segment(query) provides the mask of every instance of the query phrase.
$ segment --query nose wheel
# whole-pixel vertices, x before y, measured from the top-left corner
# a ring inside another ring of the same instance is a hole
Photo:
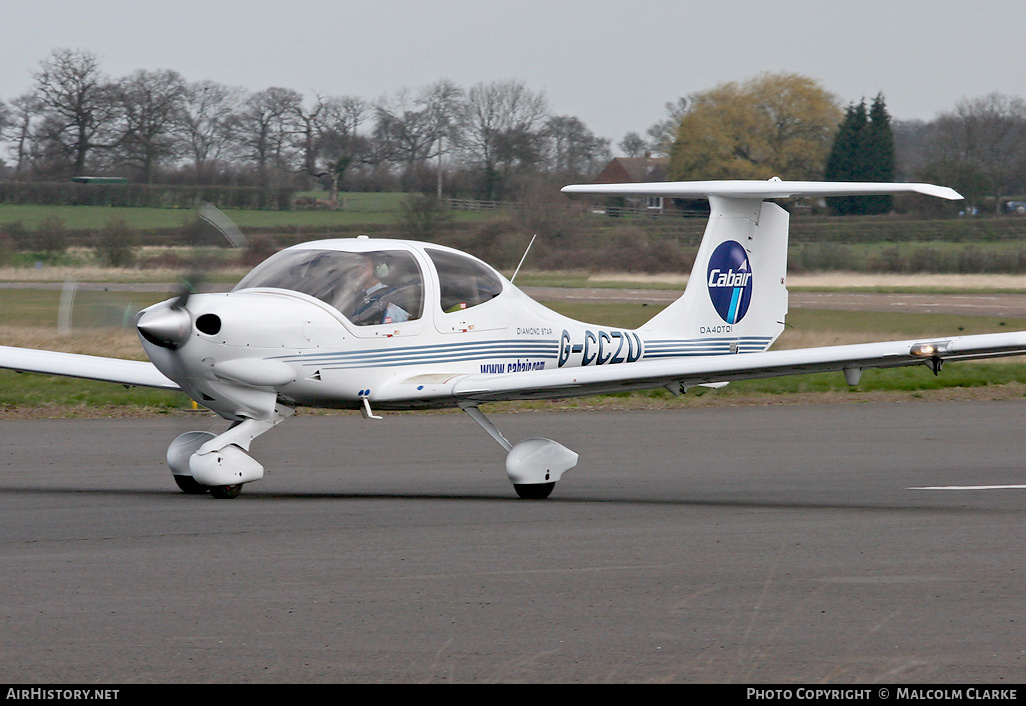
[[[201,494],[209,492],[212,497],[219,499],[232,499],[239,495],[244,484],[262,478],[264,473],[263,466],[247,454],[251,441],[293,414],[295,409],[282,405],[276,405],[274,416],[264,419],[246,418],[235,423],[225,432],[219,436],[207,431],[186,432],[175,439],[167,451],[167,462],[180,489],[187,494]]]
[[[191,495],[199,495],[207,493],[209,491],[212,497],[219,499],[230,499],[238,497],[241,491],[243,484],[239,484],[220,486],[206,486],[197,482],[192,476],[174,475],[175,482],[184,493]]]
[[[191,476],[181,475],[174,475],[173,477],[177,485],[184,493],[192,495],[197,495],[206,493],[210,488],[201,484],[196,481]]]
[[[215,486],[209,487],[209,491],[212,497],[219,499],[234,499],[240,494],[243,484],[234,484],[236,485]]]

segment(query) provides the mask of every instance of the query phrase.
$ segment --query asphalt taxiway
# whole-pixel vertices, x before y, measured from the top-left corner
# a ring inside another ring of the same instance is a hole
[[[1026,611],[1024,424],[1025,401],[737,407],[665,411],[495,414],[493,418],[508,438],[553,437],[582,455],[548,501],[518,501],[504,476],[502,450],[463,414],[391,414],[377,423],[354,416],[298,416],[256,440],[252,451],[269,472],[232,501],[180,494],[163,463],[166,445],[183,430],[222,427],[211,417],[0,422],[0,680],[17,683],[260,682],[1022,682],[1026,674],[1022,634]]]

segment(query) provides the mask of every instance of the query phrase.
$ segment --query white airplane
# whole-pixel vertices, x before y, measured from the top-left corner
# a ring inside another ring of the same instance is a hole
[[[947,199],[962,198],[951,189],[925,184],[829,183],[774,181],[726,181],[566,186],[567,195],[649,195],[709,199],[712,213],[683,296],[636,330],[578,322],[536,303],[486,263],[454,249],[422,242],[361,237],[310,242],[283,249],[250,272],[229,293],[182,295],[141,311],[136,327],[150,363],[0,346],[0,367],[182,391],[232,424],[222,433],[191,431],[173,440],[166,457],[177,484],[185,493],[209,493],[218,498],[236,497],[242,485],[262,478],[263,466],[247,454],[251,441],[292,415],[298,406],[359,409],[367,419],[381,419],[374,411],[460,407],[506,450],[506,472],[519,497],[542,499],[577,461],[579,455],[551,439],[528,439],[512,445],[479,409],[481,403],[500,400],[557,398],[663,387],[677,394],[695,385],[720,386],[732,380],[841,370],[849,384],[856,384],[864,368],[927,364],[936,374],[947,360],[1026,354],[1026,331],[789,350],[767,351],[783,329],[787,310],[786,267],[789,214],[770,199],[916,192]]]

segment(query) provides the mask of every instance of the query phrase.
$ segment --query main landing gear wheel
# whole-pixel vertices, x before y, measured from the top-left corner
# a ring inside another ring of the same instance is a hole
[[[182,491],[187,494],[204,494],[210,489],[194,480],[191,476],[181,475],[174,475],[175,482]]]
[[[235,485],[217,486],[209,487],[209,492],[214,498],[221,499],[234,499],[240,494],[243,484],[233,484]]]
[[[555,482],[548,483],[514,484],[514,489],[520,498],[538,500],[546,499],[551,493],[554,488]]]

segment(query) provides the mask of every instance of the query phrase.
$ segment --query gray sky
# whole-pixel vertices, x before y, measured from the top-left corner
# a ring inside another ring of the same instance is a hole
[[[174,69],[191,81],[208,79],[254,91],[277,85],[308,94],[351,95],[373,100],[404,87],[416,88],[446,77],[464,88],[479,82],[519,79],[532,90],[545,92],[553,113],[578,116],[593,132],[617,144],[629,130],[641,133],[664,116],[664,103],[726,81],[743,80],[764,72],[789,71],[813,77],[845,104],[883,92],[894,119],[930,119],[962,99],[995,92],[1026,96],[1023,0],[863,0],[856,2],[785,0],[690,2],[683,0],[518,0],[514,2],[450,0],[59,0],[0,0],[0,99],[8,100],[28,90],[40,62],[55,48],[86,49],[101,57],[103,72],[118,78],[138,69]]]

